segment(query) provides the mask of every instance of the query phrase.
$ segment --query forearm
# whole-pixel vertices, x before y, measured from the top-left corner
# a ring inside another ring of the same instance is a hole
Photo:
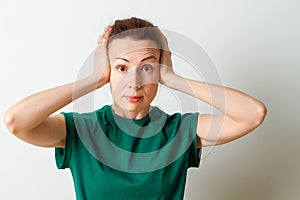
[[[167,79],[166,83],[167,87],[177,90],[195,97],[217,108],[233,120],[240,123],[260,123],[260,116],[264,117],[265,107],[263,103],[237,90],[231,88],[213,84],[187,79],[186,79],[175,74],[171,74]]]
[[[11,132],[15,132],[27,130],[30,130],[36,127],[48,118],[52,114],[58,110],[62,108],[76,99],[96,89],[95,82],[93,78],[87,78],[81,80],[77,82],[71,83],[50,89],[34,94],[22,100],[7,110],[4,117],[5,124],[7,125]]]

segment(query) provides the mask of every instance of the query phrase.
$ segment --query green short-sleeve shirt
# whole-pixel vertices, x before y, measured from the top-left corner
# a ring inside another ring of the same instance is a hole
[[[117,115],[113,112],[111,105],[107,105],[93,112],[80,114],[78,113],[63,113],[65,117],[67,134],[65,148],[56,148],[55,153],[56,165],[60,169],[70,168],[75,186],[76,196],[77,200],[117,200],[121,199],[136,200],[179,200],[183,199],[187,170],[190,167],[198,167],[200,162],[200,150],[197,145],[196,129],[197,125],[198,113],[193,113],[183,114],[177,113],[170,115],[166,114],[157,107],[153,106],[149,114],[145,117],[141,119],[135,120],[124,118]]]

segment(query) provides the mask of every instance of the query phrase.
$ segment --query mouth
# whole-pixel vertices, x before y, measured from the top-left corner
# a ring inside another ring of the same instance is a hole
[[[125,96],[126,99],[131,103],[135,103],[142,99],[144,97],[142,96]]]

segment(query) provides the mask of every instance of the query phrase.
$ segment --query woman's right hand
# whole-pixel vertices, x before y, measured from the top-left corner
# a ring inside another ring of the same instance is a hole
[[[97,82],[97,89],[109,82],[110,72],[110,65],[108,55],[107,47],[107,43],[111,33],[111,26],[108,26],[103,33],[99,36],[98,40],[97,47],[94,53],[94,71],[93,76],[96,80]]]

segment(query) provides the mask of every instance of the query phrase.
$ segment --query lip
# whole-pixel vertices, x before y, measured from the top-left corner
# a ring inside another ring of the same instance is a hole
[[[139,101],[139,100],[143,98],[143,96],[125,96],[126,99],[131,103],[135,103]]]

